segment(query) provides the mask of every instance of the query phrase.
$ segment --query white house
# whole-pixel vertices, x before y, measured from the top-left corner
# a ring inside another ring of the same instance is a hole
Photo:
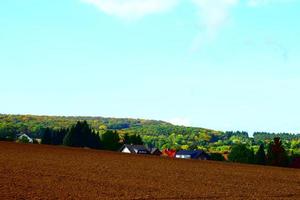
[[[120,150],[120,152],[124,153],[133,154],[150,154],[149,150],[144,146],[142,145],[123,145],[123,146]]]
[[[24,138],[28,139],[29,143],[33,143],[33,139],[26,134],[21,134],[23,135],[19,135],[18,138],[20,140],[22,140]]]

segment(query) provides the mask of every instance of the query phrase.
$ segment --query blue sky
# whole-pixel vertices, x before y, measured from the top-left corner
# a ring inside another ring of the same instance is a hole
[[[0,0],[0,113],[52,115],[84,115],[118,117],[128,117],[165,120],[173,123],[211,128],[221,130],[271,131],[278,132],[300,132],[300,46],[300,25],[300,1],[294,0],[149,0]]]

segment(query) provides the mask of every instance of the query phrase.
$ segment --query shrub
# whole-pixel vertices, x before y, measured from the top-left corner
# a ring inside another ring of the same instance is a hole
[[[247,163],[254,163],[254,154],[253,150],[248,148],[245,144],[238,144],[233,146],[230,153],[228,157],[230,162]]]

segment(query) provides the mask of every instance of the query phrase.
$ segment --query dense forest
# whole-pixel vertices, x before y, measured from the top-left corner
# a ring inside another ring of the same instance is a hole
[[[234,144],[244,144],[250,147],[256,152],[257,152],[262,144],[266,145],[276,137],[280,137],[283,145],[289,153],[300,153],[300,135],[287,133],[270,133],[258,132],[254,133],[253,137],[249,137],[248,132],[232,132],[234,131],[224,132],[201,128],[177,126],[161,121],[137,119],[92,117],[65,117],[43,116],[21,115],[0,115],[0,139],[15,139],[17,135],[25,133],[26,134],[33,138],[42,138],[47,128],[58,131],[56,131],[58,135],[63,134],[65,130],[73,126],[79,121],[87,121],[94,133],[100,136],[104,134],[108,131],[113,131],[119,134],[121,140],[126,135],[139,135],[148,147],[157,147],[161,149],[169,148],[170,149],[203,149],[212,152],[228,152]]]

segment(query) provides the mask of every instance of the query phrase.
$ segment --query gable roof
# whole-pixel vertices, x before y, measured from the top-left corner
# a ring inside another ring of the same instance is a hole
[[[162,155],[167,156],[173,158],[176,156],[176,150],[174,150],[164,149],[162,153]]]
[[[17,135],[18,138],[27,137],[25,138],[31,139],[33,139],[26,134],[21,134]]]
[[[123,151],[126,147],[131,153],[135,154],[139,154],[137,153],[143,152],[145,154],[150,154],[149,150],[143,145],[130,145],[127,144],[123,145],[123,146],[120,151]]]
[[[25,137],[26,138],[30,141],[28,142],[31,143],[33,142],[33,139],[26,134],[20,134],[16,137],[19,139],[21,139]]]

